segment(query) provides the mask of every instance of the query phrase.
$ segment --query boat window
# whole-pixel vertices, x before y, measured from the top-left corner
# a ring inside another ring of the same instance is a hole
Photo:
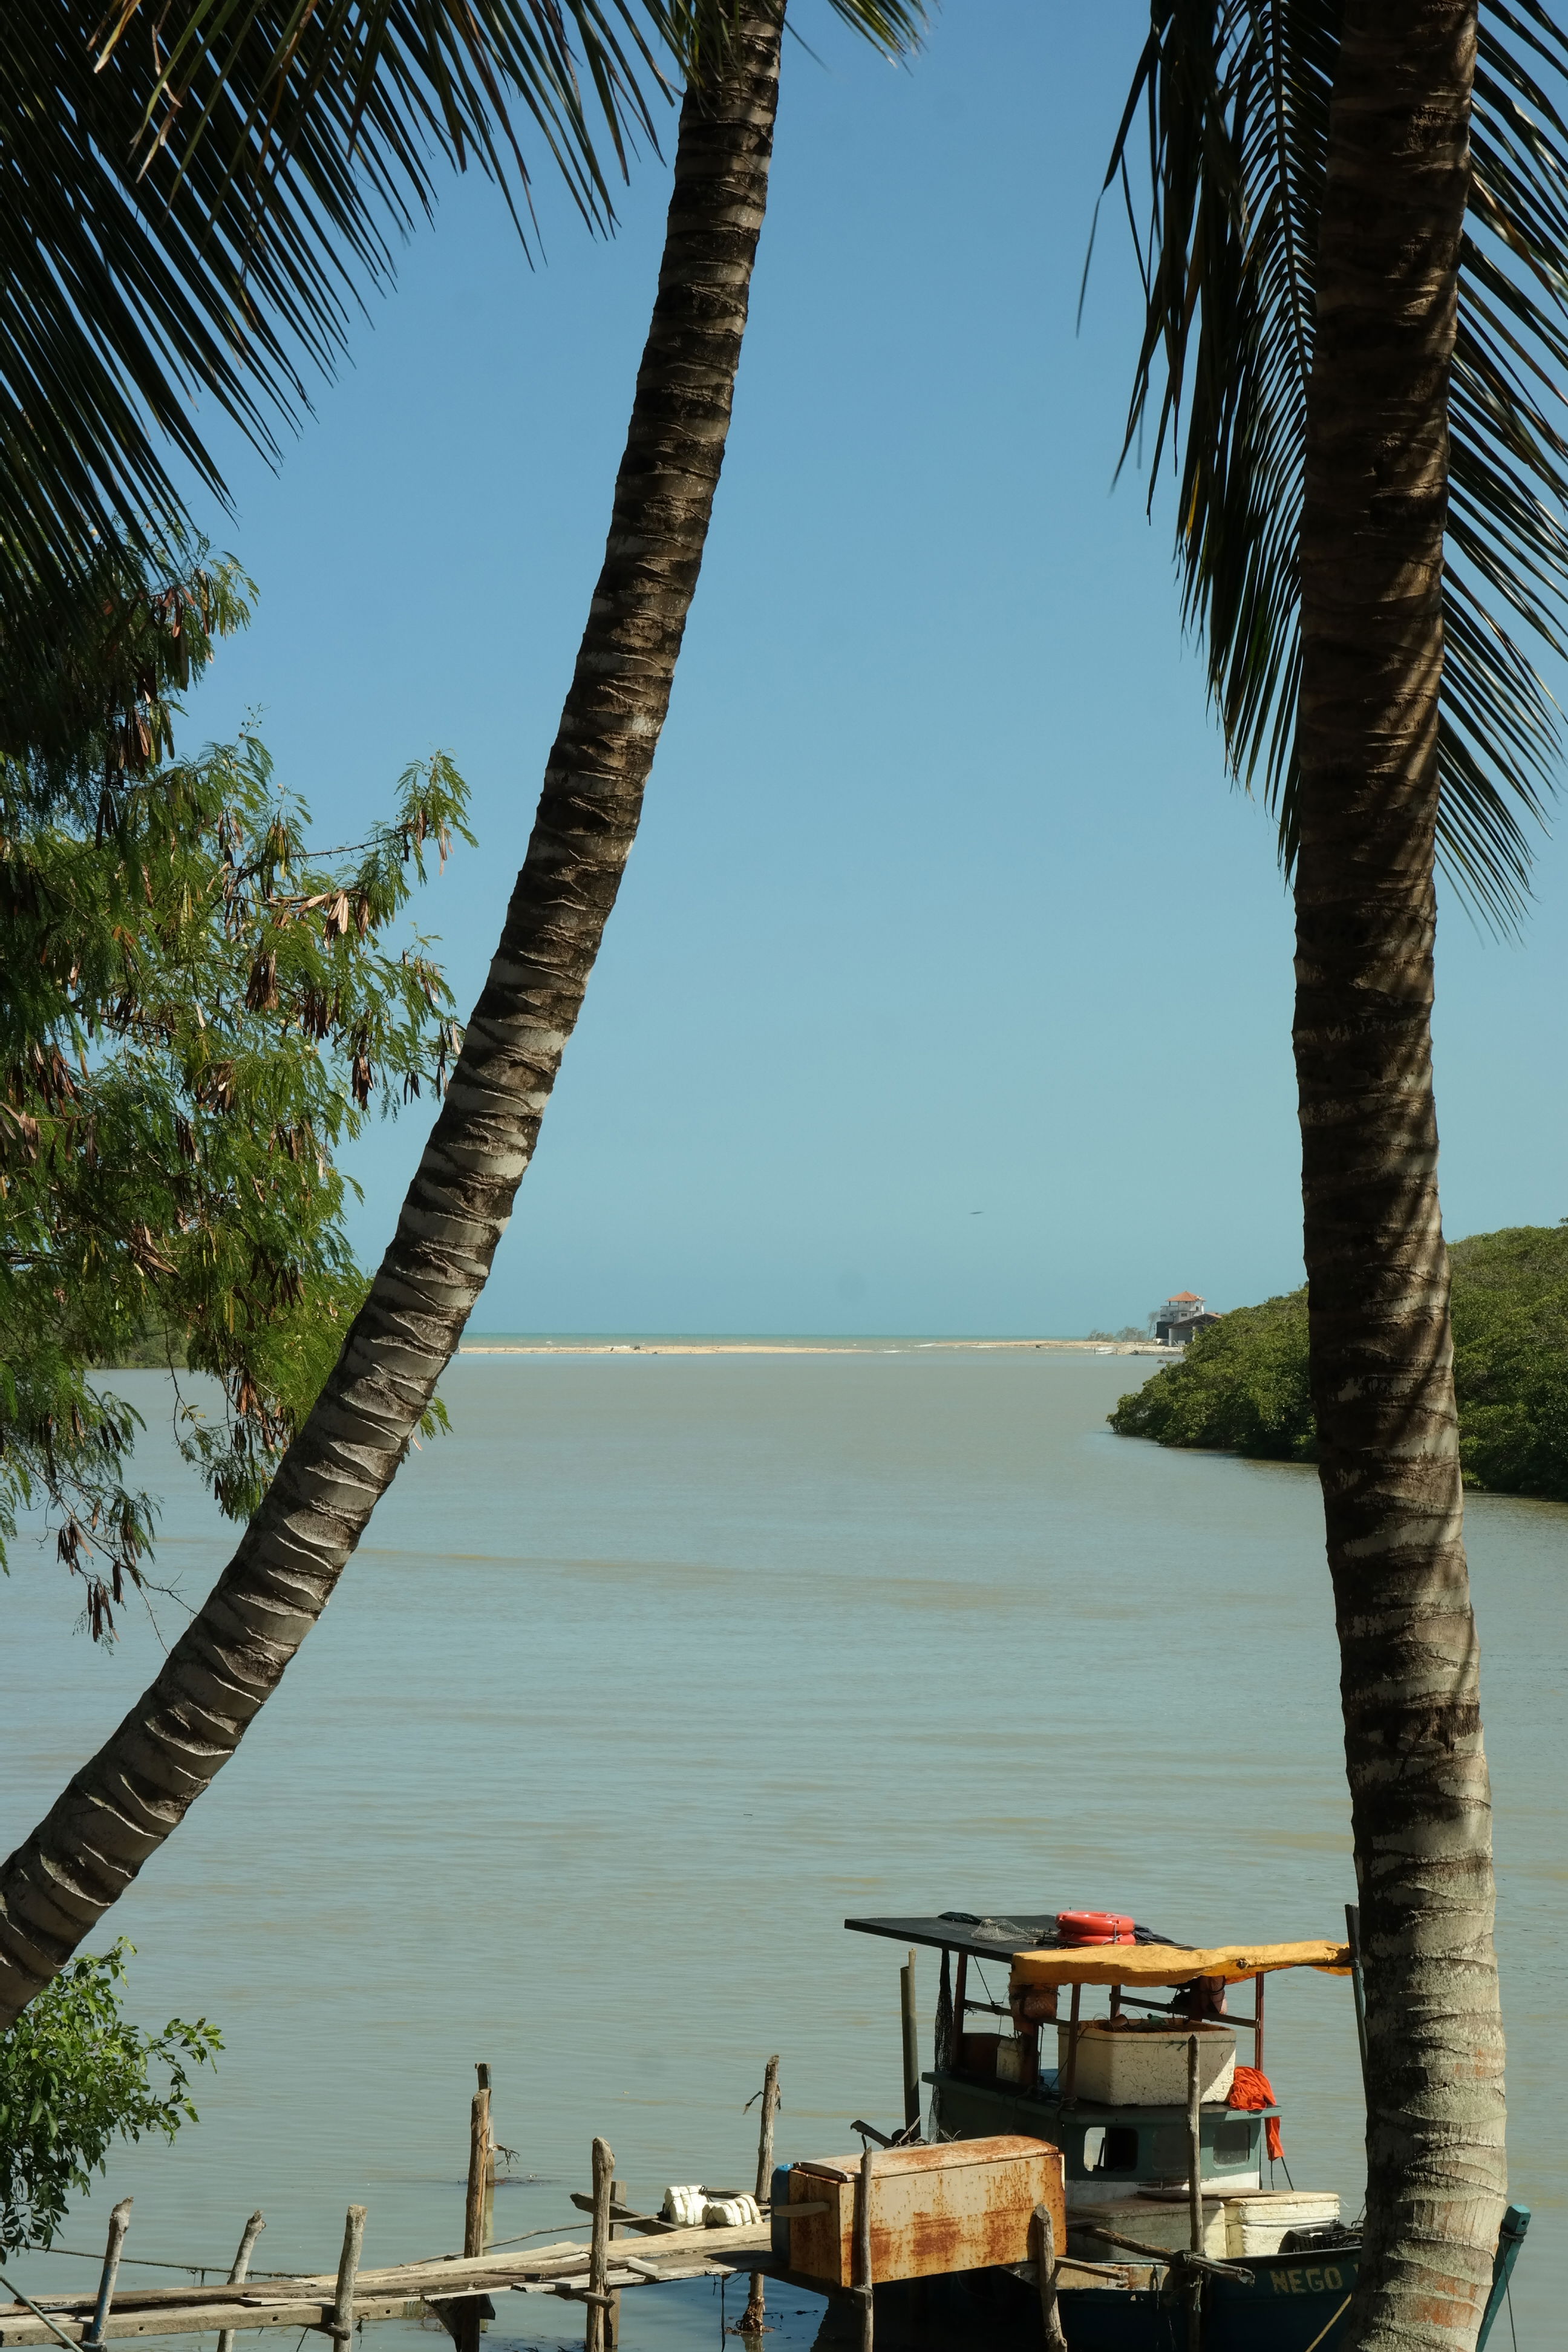
[[[1102,2173],[1133,2172],[1136,2168],[1138,2157],[1138,2135],[1135,2128],[1129,2126],[1092,2126],[1084,2133],[1082,2160],[1086,2171]]]
[[[1214,2158],[1217,2167],[1236,2166],[1247,2162],[1252,2155],[1253,2126],[1247,2121],[1228,2121],[1216,2126],[1214,2143]]]

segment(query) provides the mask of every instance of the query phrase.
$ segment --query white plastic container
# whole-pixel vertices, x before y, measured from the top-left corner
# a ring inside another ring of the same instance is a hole
[[[1188,2043],[1194,2032],[1199,2040],[1200,2096],[1205,2104],[1224,2104],[1234,2081],[1237,2045],[1234,2031],[1219,2023],[1184,2024],[1173,2028],[1128,2024],[1113,2027],[1107,2021],[1094,2020],[1079,2025],[1075,2084],[1077,2098],[1121,2105],[1186,2105]],[[1058,2085],[1066,2084],[1071,2028],[1067,2023],[1058,2023]]]
[[[700,2226],[703,2224],[708,2198],[705,2189],[700,2184],[667,2186],[661,2210],[664,2218],[683,2226]]]
[[[730,2228],[759,2224],[762,2219],[761,2210],[754,2197],[748,2193],[739,2193],[727,2198],[709,2198],[705,2203],[702,2217],[705,2226],[712,2228]]]
[[[1337,2223],[1341,2216],[1340,2198],[1333,2192],[1263,2191],[1226,2200],[1226,2252],[1233,2257],[1278,2253],[1282,2237],[1289,2231],[1320,2228]]]

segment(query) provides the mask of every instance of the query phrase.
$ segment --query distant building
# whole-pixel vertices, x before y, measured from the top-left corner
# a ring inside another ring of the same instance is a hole
[[[1218,1315],[1206,1309],[1202,1296],[1187,1291],[1173,1295],[1153,1312],[1152,1318],[1157,1341],[1164,1345],[1184,1346],[1199,1331],[1217,1322]]]

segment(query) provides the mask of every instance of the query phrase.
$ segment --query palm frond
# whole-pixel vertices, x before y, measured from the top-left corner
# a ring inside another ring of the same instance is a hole
[[[181,479],[224,490],[196,413],[204,400],[273,456],[284,424],[309,407],[311,383],[331,373],[365,292],[391,278],[396,245],[432,206],[444,171],[475,165],[500,184],[525,240],[531,234],[531,171],[542,159],[560,175],[589,224],[609,225],[611,171],[624,173],[635,142],[654,138],[656,101],[675,93],[741,0],[29,0],[0,15],[0,602],[23,580],[29,602],[53,587],[68,601],[84,593],[110,542],[149,558],[184,528]],[[831,0],[879,46],[907,46],[919,25],[917,0]]]
[[[105,33],[77,0],[33,0],[0,23],[0,573],[80,588],[110,538],[155,543],[181,523],[176,471],[222,489],[194,412],[204,394],[270,453],[280,421],[308,405],[308,378],[331,370],[362,290],[390,277],[395,242],[432,203],[438,167],[474,161],[525,196],[528,178],[511,115],[526,115],[584,210],[602,219],[608,206],[578,74],[579,52],[617,155],[631,131],[651,128],[652,51],[630,0],[368,0],[319,9],[192,0],[144,11],[131,0]]]
[[[1235,774],[1261,790],[1279,819],[1281,856],[1289,871],[1296,848],[1296,708],[1300,677],[1298,541],[1305,433],[1305,392],[1314,342],[1313,284],[1341,0],[1152,0],[1151,29],[1115,143],[1106,187],[1120,183],[1138,241],[1146,306],[1123,455],[1149,440],[1155,476],[1168,448],[1179,477],[1177,549],[1184,622],[1205,639],[1210,689]],[[1451,481],[1445,594],[1446,648],[1439,744],[1439,863],[1476,911],[1500,929],[1515,924],[1529,896],[1530,826],[1542,822],[1561,755],[1561,713],[1535,664],[1568,643],[1568,129],[1556,93],[1568,80],[1568,36],[1537,0],[1482,0],[1472,135],[1473,181],[1462,255],[1451,404]],[[1148,130],[1147,184],[1134,180],[1130,142],[1141,111]]]

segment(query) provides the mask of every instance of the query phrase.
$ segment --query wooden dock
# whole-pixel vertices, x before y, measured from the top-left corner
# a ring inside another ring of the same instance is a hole
[[[565,2239],[528,2251],[498,2251],[473,2257],[443,2257],[355,2273],[353,2307],[354,2322],[419,2317],[426,2310],[441,2317],[443,2305],[500,2293],[547,2294],[583,2302],[590,2289],[590,2242]],[[338,2278],[323,2274],[176,2288],[132,2289],[115,2293],[102,2329],[105,2339],[289,2327],[334,2332]],[[688,2278],[773,2271],[769,2222],[737,2228],[691,2227],[613,2242],[603,2287],[612,2293]],[[79,2345],[89,2338],[97,2297],[90,2293],[34,2297],[43,2318],[25,2303],[0,2303],[0,2347]]]

